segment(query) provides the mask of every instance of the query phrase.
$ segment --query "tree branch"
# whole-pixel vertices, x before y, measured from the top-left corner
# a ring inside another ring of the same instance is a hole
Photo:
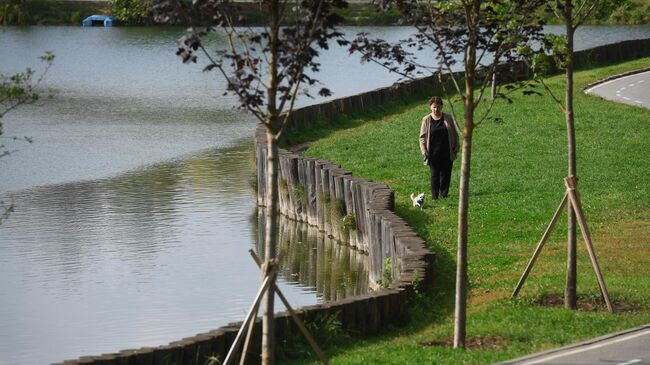
[[[583,2],[578,10],[575,14],[577,19],[574,21],[574,25],[573,29],[574,31],[581,25],[585,22],[595,9],[596,7],[600,2],[601,1],[595,0],[591,5],[587,11],[581,16],[580,15],[581,11],[586,3],[586,1]]]
[[[294,89],[292,93],[291,100],[288,112],[286,115],[284,120],[281,125],[279,134],[281,134],[285,127],[290,114],[292,112],[297,93],[301,83],[302,79],[303,72],[306,65],[304,62],[300,64],[298,72],[296,72],[297,80],[294,86]],[[318,21],[317,23],[318,16],[313,16],[312,21],[311,27],[309,30],[308,37],[304,37],[302,46],[301,50],[306,50],[314,39],[314,35],[317,27]],[[319,0],[318,5],[316,10],[316,14],[320,14],[321,10],[322,10],[323,0]],[[285,97],[281,102],[278,110],[282,112],[287,99]]]
[[[555,6],[551,6],[551,10],[552,9],[554,14],[556,17],[557,18],[563,20],[564,18],[563,13],[560,12],[561,3],[560,0],[555,0]]]
[[[300,79],[299,79],[295,86],[295,87],[292,94],[291,99],[290,105],[287,112],[286,112],[279,131],[278,132],[275,137],[275,140],[278,141],[285,129],[289,119],[293,111],[294,104],[295,102],[301,81]]]
[[[481,53],[477,59],[475,63],[476,66],[480,66],[481,62],[483,58],[487,53],[489,47],[487,46],[492,43],[493,40],[496,35],[496,32],[495,32],[486,43],[486,45],[483,49]]]
[[[441,54],[443,64],[446,66],[449,75],[459,95],[463,95],[461,86],[454,73],[451,67],[451,65],[447,60],[447,55],[444,49],[445,49],[437,34],[434,31],[432,39],[436,45],[437,49]]]
[[[495,55],[495,57],[492,63],[489,68],[488,68],[482,84],[480,88],[479,89],[479,96],[475,103],[477,107],[481,102],[483,98],[485,90],[487,89],[487,86],[493,75],[496,69],[497,63],[498,65],[498,60],[500,57],[499,55]]]
[[[279,23],[282,24],[283,24],[286,19],[286,15],[287,3],[288,5],[290,1],[289,0],[285,0],[285,1],[280,2],[280,7],[279,12],[280,16]]]
[[[440,67],[438,74],[438,80],[443,90],[443,94],[444,94],[451,109],[452,114],[454,121],[454,126],[456,130],[459,135],[461,134],[461,130],[459,125],[458,124],[458,120],[457,115],[455,111],[454,104],[451,99],[450,95],[446,89],[445,84],[445,83],[442,79],[442,70]]]
[[[31,83],[31,78],[35,72],[29,67],[24,73],[20,73],[14,76],[18,78],[14,82],[20,89],[22,91],[22,95],[18,96],[14,102],[0,110],[0,119],[7,113],[21,105],[26,104],[30,104],[36,101],[38,96],[35,91],[44,79],[50,68],[51,68],[54,57],[50,52],[45,53],[47,54],[40,59],[46,62],[45,68],[37,80],[33,83]],[[0,101],[0,105],[12,99],[15,96],[8,94]]]
[[[556,103],[559,108],[564,114],[566,113],[566,109],[560,99],[556,97],[548,86],[544,81],[543,79],[539,78],[537,81],[541,83],[549,95]]]
[[[232,83],[221,63],[217,63],[212,57],[207,50],[201,42],[200,48],[209,61],[209,63],[219,70],[222,74],[227,83],[231,90],[236,91],[234,92],[242,99],[246,97],[237,89],[236,85]],[[262,122],[265,119],[263,111],[258,107],[254,107],[246,103],[246,109],[250,111],[256,118]],[[194,33],[196,31],[192,28]]]
[[[477,126],[481,124],[488,116],[496,101],[496,98],[490,101],[488,108],[485,112],[483,116],[479,118],[478,122],[475,122],[475,126]]]
[[[562,112],[562,113],[566,113],[566,109],[560,99],[555,96],[555,95],[545,82],[544,82],[543,78],[534,75],[534,79],[540,83],[541,83],[544,88],[550,97],[554,100],[556,104]],[[529,69],[533,69],[532,68],[529,61],[525,58],[524,57],[524,61]]]

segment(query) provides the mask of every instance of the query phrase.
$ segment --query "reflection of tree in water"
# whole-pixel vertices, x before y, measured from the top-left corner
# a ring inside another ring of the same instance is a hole
[[[280,216],[278,231],[278,248],[282,254],[282,260],[280,264],[280,275],[289,282],[298,284],[317,291],[318,295],[326,301],[337,300],[366,293],[369,289],[368,260],[367,256],[338,241],[327,237],[315,227]],[[262,256],[263,246],[259,243],[263,241],[265,220],[264,208],[260,207],[258,213],[258,253]]]

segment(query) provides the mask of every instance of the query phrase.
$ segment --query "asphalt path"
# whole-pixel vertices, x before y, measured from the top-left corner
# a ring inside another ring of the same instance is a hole
[[[586,93],[598,95],[606,99],[618,102],[641,107],[650,108],[650,71],[643,72],[621,77],[595,85],[585,90]]]
[[[505,362],[501,365],[525,365],[542,364],[567,365],[571,364],[592,365],[606,364],[611,365],[650,365],[650,324],[644,326],[609,335],[577,344]]]

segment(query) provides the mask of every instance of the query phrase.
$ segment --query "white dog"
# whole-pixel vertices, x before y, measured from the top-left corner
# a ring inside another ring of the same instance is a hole
[[[419,207],[421,209],[423,208],[424,198],[425,193],[421,193],[416,196],[412,193],[411,192],[410,197],[413,202],[413,206],[415,207]]]

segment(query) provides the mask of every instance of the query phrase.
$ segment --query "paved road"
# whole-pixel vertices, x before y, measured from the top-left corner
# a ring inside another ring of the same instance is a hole
[[[584,91],[589,94],[596,94],[606,99],[632,105],[648,108],[650,109],[650,71],[639,73],[611,80],[594,86]]]
[[[557,365],[582,364],[596,365],[600,364],[615,365],[650,365],[650,324],[637,328],[606,336],[596,339],[554,350],[517,359],[503,363],[503,365],[508,364],[528,365],[537,364],[553,364]]]

